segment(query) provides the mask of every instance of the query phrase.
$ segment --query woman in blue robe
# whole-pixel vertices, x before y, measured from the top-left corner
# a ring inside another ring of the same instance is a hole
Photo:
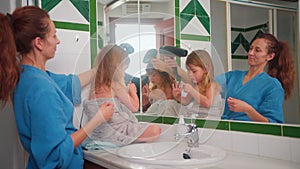
[[[83,168],[83,154],[80,144],[95,128],[103,122],[108,120],[113,115],[113,104],[108,102],[102,104],[92,119],[84,126],[78,130],[73,126],[73,120],[74,104],[81,103],[81,88],[89,84],[90,80],[95,73],[96,68],[78,75],[59,75],[46,70],[45,66],[47,61],[53,58],[56,51],[56,47],[60,42],[56,35],[56,30],[54,25],[46,11],[34,6],[28,6],[17,8],[12,15],[6,15],[0,14],[1,27],[0,30],[1,35],[0,42],[2,42],[2,36],[6,37],[6,43],[0,43],[0,57],[7,62],[1,66],[0,75],[2,82],[9,84],[9,88],[0,88],[1,98],[6,102],[12,101],[19,135],[22,145],[29,155],[27,169],[52,169],[56,168],[65,169],[78,169]],[[17,51],[20,54],[21,58],[16,58]]]
[[[222,117],[224,119],[247,121],[282,123],[284,122],[282,107],[283,100],[289,98],[292,94],[295,78],[295,72],[293,64],[293,59],[289,51],[287,43],[277,40],[272,34],[262,34],[253,41],[248,52],[248,58],[249,70],[245,71],[231,71],[226,73],[217,77],[217,80],[222,87],[224,92],[226,101],[224,113]],[[264,70],[267,65],[267,74]]]

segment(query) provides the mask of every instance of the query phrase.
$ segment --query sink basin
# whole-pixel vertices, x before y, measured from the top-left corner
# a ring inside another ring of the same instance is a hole
[[[224,150],[212,146],[206,145],[200,145],[196,148],[192,148],[189,153],[187,153],[188,148],[186,143],[182,142],[156,142],[154,143],[146,143],[134,144],[122,147],[118,150],[117,155],[130,161],[147,164],[156,165],[181,166],[197,166],[199,169],[199,166],[204,167],[213,166],[218,162],[225,158],[226,154]],[[183,158],[187,155],[190,159]]]

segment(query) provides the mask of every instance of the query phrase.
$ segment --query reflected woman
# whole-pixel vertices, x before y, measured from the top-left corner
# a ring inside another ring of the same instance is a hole
[[[248,71],[238,71],[238,70],[225,73],[226,82],[219,81],[226,90],[226,103],[224,113],[222,118],[225,119],[248,121],[284,123],[283,117],[282,104],[284,99],[291,97],[295,79],[295,73],[292,56],[291,55],[287,43],[278,40],[271,34],[266,33],[259,36],[252,43],[248,52],[248,63],[250,67]],[[267,74],[264,70],[267,65]]]

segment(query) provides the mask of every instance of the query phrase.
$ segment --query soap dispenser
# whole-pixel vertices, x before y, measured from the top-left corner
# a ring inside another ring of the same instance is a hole
[[[185,124],[184,117],[185,116],[181,115],[180,114],[178,124],[176,126],[176,130],[175,139],[177,140],[183,136],[187,133],[187,126]]]

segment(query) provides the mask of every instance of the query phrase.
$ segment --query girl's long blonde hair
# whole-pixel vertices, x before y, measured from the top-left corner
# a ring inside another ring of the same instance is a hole
[[[95,93],[103,91],[105,88],[105,91],[111,91],[112,86],[112,82],[121,84],[125,86],[124,77],[124,72],[125,74],[124,67],[128,66],[130,61],[128,56],[125,50],[122,48],[116,45],[106,45],[99,53],[96,60],[97,60],[95,64],[98,64],[98,66],[96,74],[93,88]]]
[[[199,92],[202,94],[205,94],[206,90],[212,85],[212,83],[216,84],[215,87],[219,90],[220,90],[220,86],[216,83],[214,75],[214,69],[212,61],[210,55],[204,50],[194,50],[196,51],[192,51],[188,56],[186,60],[186,66],[188,70],[189,65],[199,66],[200,67],[205,71],[208,73],[203,74],[203,76],[202,80],[200,84],[196,84],[198,85]]]

